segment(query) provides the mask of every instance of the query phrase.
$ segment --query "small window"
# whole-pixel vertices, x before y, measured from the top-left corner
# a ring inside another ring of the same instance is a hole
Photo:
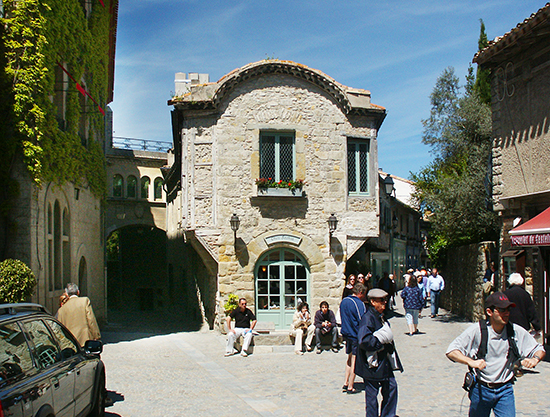
[[[359,195],[369,195],[369,147],[370,145],[368,140],[350,139],[348,141],[348,191],[350,195],[354,194]]]
[[[113,197],[122,197],[123,187],[123,178],[120,174],[115,174],[113,177]]]
[[[155,179],[154,184],[154,199],[157,200],[161,200],[162,198],[162,188],[163,182],[162,178],[159,177]]]
[[[271,178],[276,181],[288,181],[295,180],[295,140],[294,133],[262,132],[260,138],[260,174],[261,178]]]
[[[149,194],[150,178],[146,176],[145,176],[141,178],[141,198],[143,199],[147,199],[149,198]]]
[[[129,198],[136,198],[137,186],[137,181],[136,177],[131,175],[132,176],[128,176],[127,181],[127,192],[126,197]]]

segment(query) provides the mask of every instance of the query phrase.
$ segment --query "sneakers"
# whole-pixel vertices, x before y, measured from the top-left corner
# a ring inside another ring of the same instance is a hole
[[[244,357],[247,357],[248,355],[248,353],[247,352],[243,350],[244,351],[241,351],[240,355]]]
[[[233,355],[238,351],[234,350],[231,352],[227,352],[223,355],[226,357],[228,357]]]
[[[339,349],[336,347],[332,347],[332,352],[337,353],[339,352]]]
[[[321,354],[322,353],[322,349],[317,349],[316,352],[316,354]]]
[[[301,352],[303,351],[295,350],[295,354],[299,355],[303,355],[305,353]]]
[[[311,345],[306,345],[307,351],[310,352],[314,349],[313,348]]]

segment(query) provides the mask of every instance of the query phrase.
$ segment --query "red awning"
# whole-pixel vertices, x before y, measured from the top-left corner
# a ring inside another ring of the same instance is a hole
[[[533,218],[511,230],[509,232],[511,240],[513,246],[550,246],[550,207],[541,213]]]

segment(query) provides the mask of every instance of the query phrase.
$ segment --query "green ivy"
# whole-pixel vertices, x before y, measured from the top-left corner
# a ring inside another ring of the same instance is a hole
[[[109,36],[110,23],[109,0],[104,1],[106,7],[101,6],[98,0],[93,1],[92,15],[86,19],[80,0],[3,0],[4,16],[0,19],[2,43],[6,60],[1,62],[3,66],[1,96],[3,103],[10,103],[10,107],[4,116],[2,131],[4,143],[0,146],[3,161],[0,175],[0,179],[9,178],[9,171],[19,151],[33,181],[38,185],[50,181],[59,184],[70,182],[89,187],[96,197],[103,198],[106,194],[106,177],[103,151],[104,133],[104,117],[89,97],[85,109],[89,125],[87,145],[83,145],[79,135],[79,123],[81,112],[80,95],[73,80],[69,80],[65,113],[66,127],[61,129],[56,118],[57,112],[53,99],[55,95],[55,73],[58,62],[62,63],[77,81],[86,80],[85,88],[104,109],[108,93]]]

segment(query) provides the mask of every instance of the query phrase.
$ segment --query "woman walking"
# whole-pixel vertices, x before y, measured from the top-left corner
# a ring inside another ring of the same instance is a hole
[[[422,289],[418,285],[418,281],[415,279],[410,279],[407,286],[401,291],[401,296],[403,299],[403,303],[406,313],[406,318],[409,329],[409,337],[418,332],[418,322],[419,314],[424,305],[424,298]]]

